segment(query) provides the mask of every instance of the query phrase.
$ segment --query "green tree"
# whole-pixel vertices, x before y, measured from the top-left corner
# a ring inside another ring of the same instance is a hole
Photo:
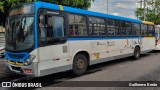
[[[2,23],[4,27],[4,24],[4,23],[9,9],[18,4],[23,3],[32,2],[36,1],[40,1],[49,2],[57,4],[69,6],[83,9],[88,9],[91,5],[92,2],[94,2],[94,0],[0,0],[0,25],[2,25]]]
[[[135,15],[138,19],[143,20],[145,15],[145,17],[146,17],[146,21],[150,21],[155,23],[156,24],[160,24],[160,0],[146,0],[147,2],[146,1],[146,6],[147,8],[144,16],[144,8],[137,8],[135,12]]]
[[[141,20],[143,20],[144,16],[144,12],[143,14],[144,9],[142,8],[137,8],[137,10],[135,12],[136,17]]]

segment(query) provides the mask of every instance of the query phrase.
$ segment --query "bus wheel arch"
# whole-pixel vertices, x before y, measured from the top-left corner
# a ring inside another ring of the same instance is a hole
[[[81,52],[76,53],[73,59],[72,70],[75,75],[83,75],[86,71],[89,65],[90,61],[90,57],[88,52],[84,51],[79,51]]]
[[[134,52],[134,59],[137,60],[140,58],[141,50],[140,46],[138,44],[136,47],[135,45]]]

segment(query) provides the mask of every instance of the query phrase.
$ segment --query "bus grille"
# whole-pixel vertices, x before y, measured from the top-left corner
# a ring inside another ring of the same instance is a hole
[[[21,68],[19,67],[11,66],[12,69],[17,71],[21,71]]]
[[[8,53],[8,55],[10,58],[21,59],[25,57],[25,54],[12,54]]]

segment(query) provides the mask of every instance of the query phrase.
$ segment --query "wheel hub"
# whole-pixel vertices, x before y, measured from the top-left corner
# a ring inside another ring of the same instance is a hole
[[[84,63],[82,59],[78,59],[76,63],[76,68],[80,70],[81,69],[84,67]]]

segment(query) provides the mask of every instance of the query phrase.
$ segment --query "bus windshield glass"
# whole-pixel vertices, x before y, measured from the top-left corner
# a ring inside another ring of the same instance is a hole
[[[6,49],[12,51],[20,51],[30,49],[34,44],[34,22],[33,24],[34,20],[34,17],[30,16],[25,16],[16,18],[12,19],[8,19],[7,21],[6,30]]]

